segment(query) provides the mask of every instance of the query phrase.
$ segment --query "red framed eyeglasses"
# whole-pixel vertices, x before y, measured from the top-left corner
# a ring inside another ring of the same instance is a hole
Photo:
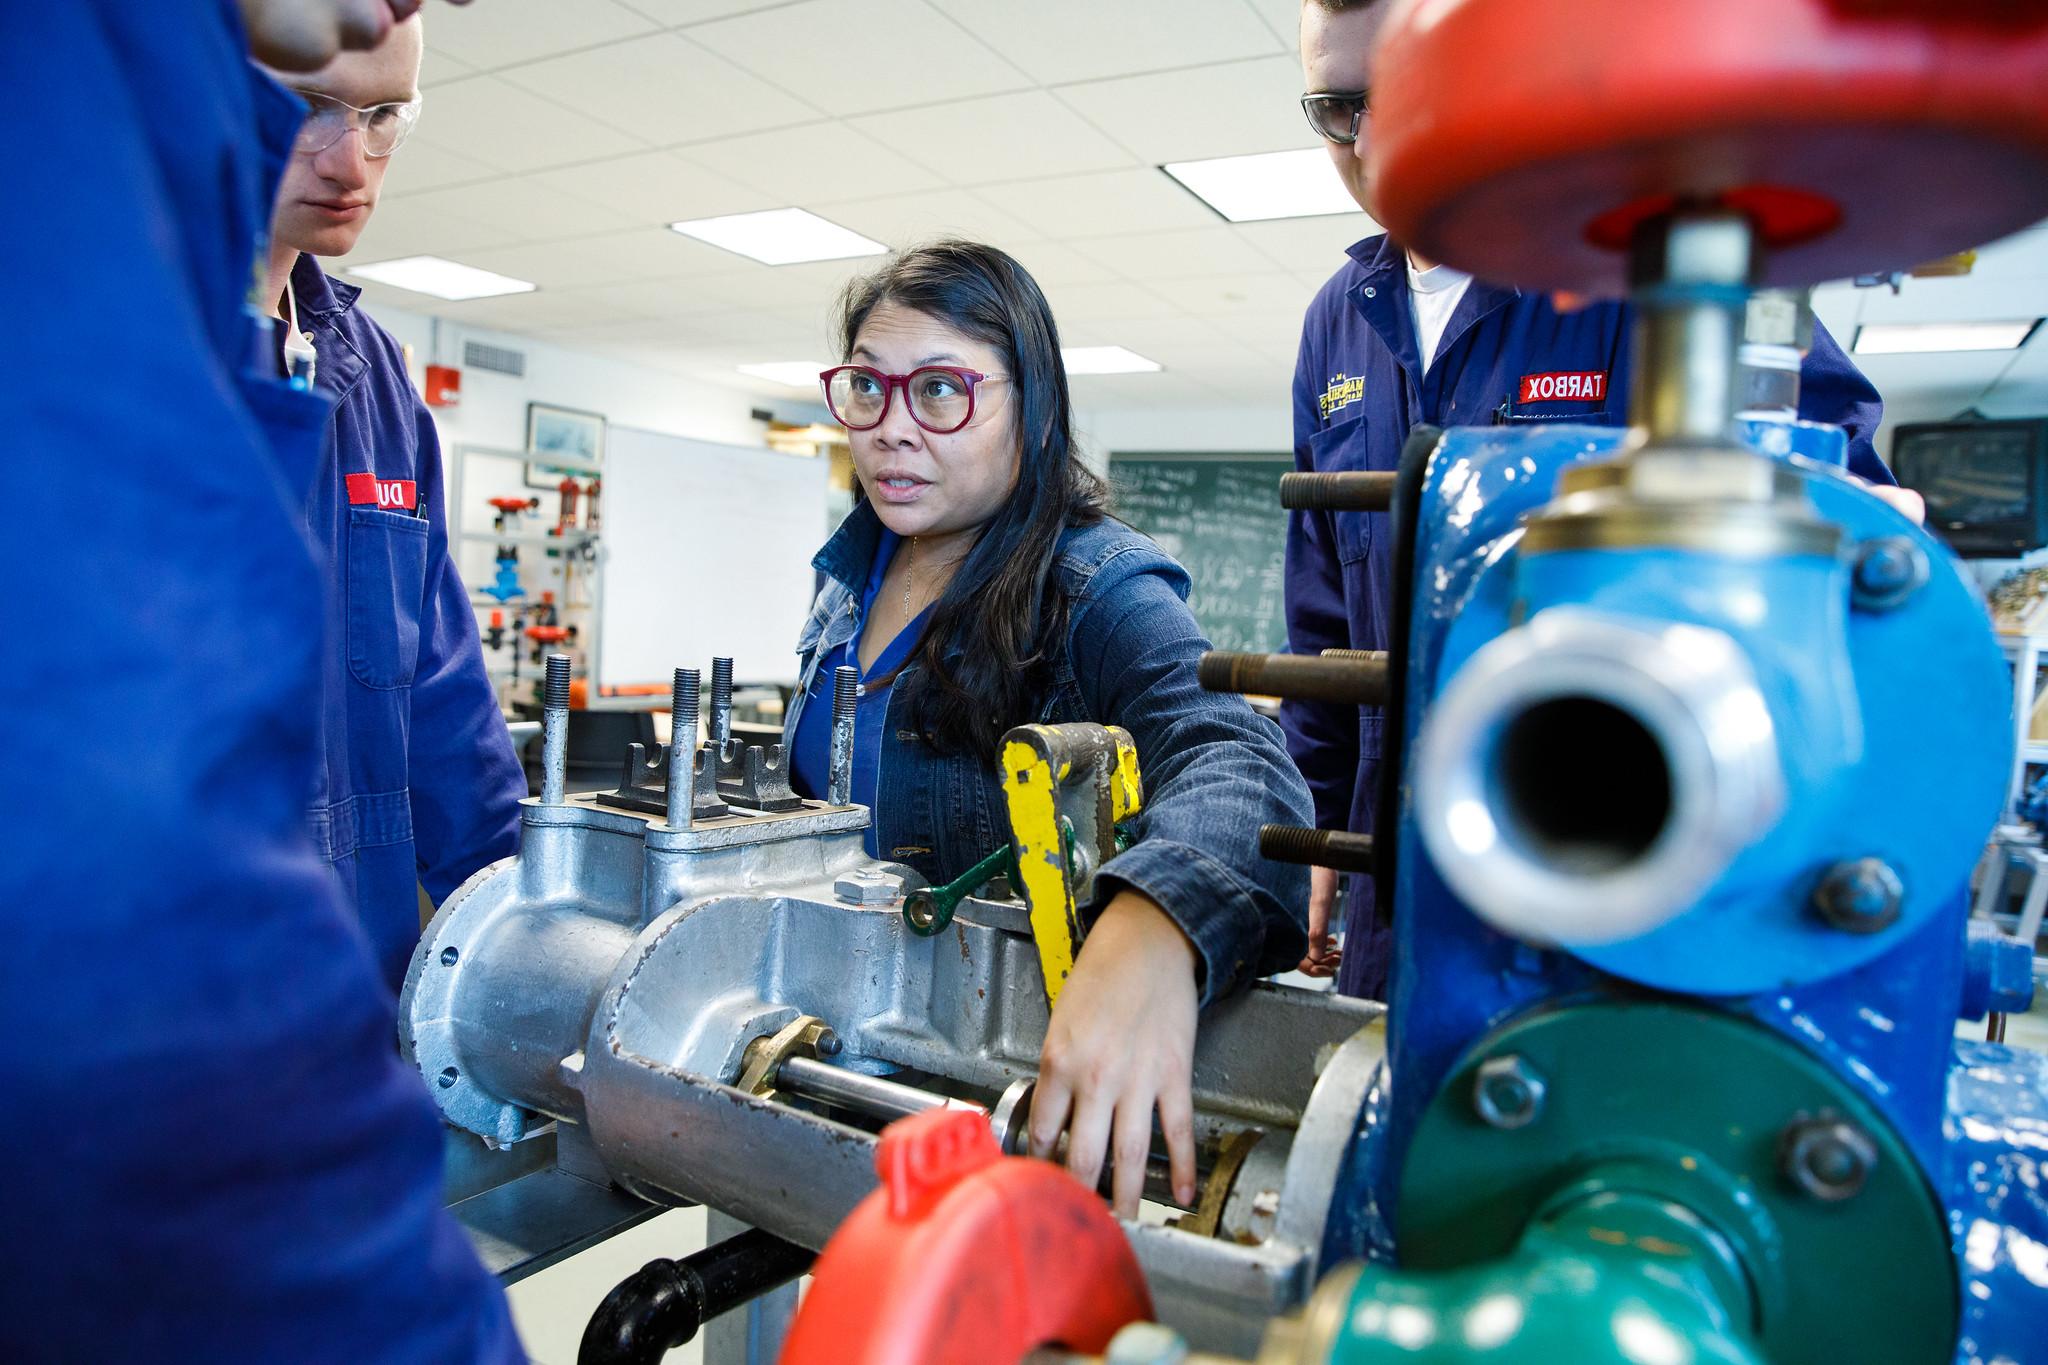
[[[820,378],[826,402],[835,420],[851,431],[868,431],[882,424],[896,388],[902,388],[910,415],[919,427],[934,434],[948,434],[959,431],[973,419],[978,385],[1003,382],[1003,377],[950,366],[922,366],[906,374],[890,374],[863,365],[845,365],[822,371]]]

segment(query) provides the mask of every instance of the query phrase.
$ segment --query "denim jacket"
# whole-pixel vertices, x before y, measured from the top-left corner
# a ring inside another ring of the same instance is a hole
[[[1197,947],[1204,1005],[1249,981],[1293,966],[1305,950],[1306,869],[1264,860],[1257,851],[1257,829],[1264,823],[1306,824],[1312,820],[1309,790],[1285,751],[1280,729],[1236,696],[1205,692],[1197,683],[1197,662],[1208,645],[1185,601],[1191,584],[1185,570],[1144,535],[1112,519],[1063,534],[1054,571],[1071,604],[1064,647],[1054,662],[1052,687],[1033,712],[1009,723],[1092,721],[1124,727],[1139,750],[1145,797],[1132,847],[1107,862],[1097,876],[1091,914],[1126,887],[1157,902]],[[961,874],[1011,836],[998,773],[970,755],[939,755],[916,735],[911,715],[919,664],[901,672],[889,704],[874,816],[881,853],[939,884]],[[877,515],[864,503],[849,516],[814,561],[822,584],[799,640],[800,686],[785,720],[785,740],[792,743],[804,706],[831,702],[818,660],[860,632],[860,591],[881,534]]]

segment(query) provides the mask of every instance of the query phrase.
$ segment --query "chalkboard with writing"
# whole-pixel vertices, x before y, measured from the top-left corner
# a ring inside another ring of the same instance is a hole
[[[1110,461],[1114,513],[1151,537],[1188,569],[1192,580],[1190,607],[1216,650],[1278,652],[1287,646],[1283,610],[1283,568],[1286,516],[1278,504],[1278,481],[1293,465],[1285,456],[1119,456]]]

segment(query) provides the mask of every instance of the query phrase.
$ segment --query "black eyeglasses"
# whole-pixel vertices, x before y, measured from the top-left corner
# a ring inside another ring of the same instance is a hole
[[[1357,140],[1362,119],[1369,107],[1369,92],[1352,93],[1306,93],[1301,98],[1300,103],[1311,126],[1322,139],[1340,145],[1353,145]]]

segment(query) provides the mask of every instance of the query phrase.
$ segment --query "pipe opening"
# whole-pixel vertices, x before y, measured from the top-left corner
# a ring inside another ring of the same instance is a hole
[[[1610,701],[1582,695],[1553,697],[1527,707],[1506,724],[1495,747],[1493,804],[1505,834],[1527,858],[1566,875],[1597,876],[1615,872],[1642,858],[1655,845],[1673,814],[1673,777],[1661,742],[1639,718]]]

